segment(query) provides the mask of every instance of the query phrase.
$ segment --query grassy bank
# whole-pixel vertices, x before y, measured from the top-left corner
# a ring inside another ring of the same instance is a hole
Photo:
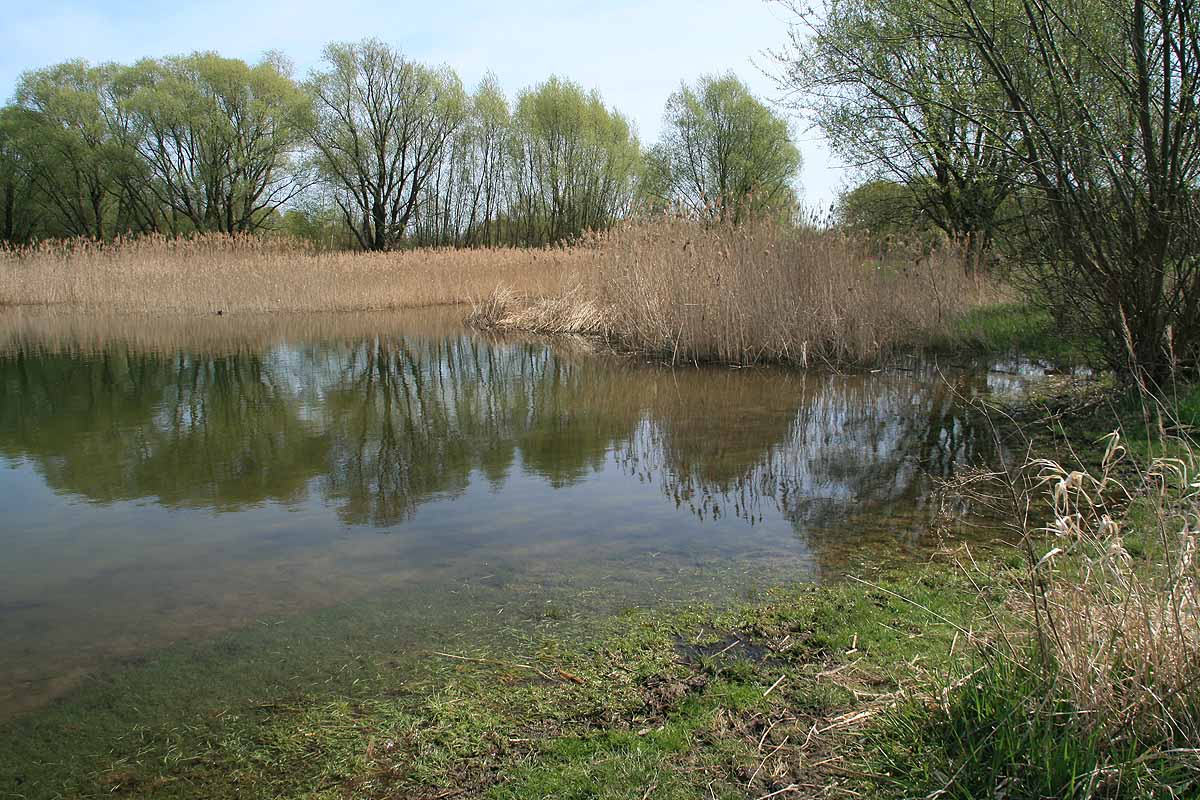
[[[217,683],[198,687],[168,667],[147,677],[103,687],[5,730],[13,746],[0,753],[0,797],[274,798],[666,798],[867,797],[1146,798],[1195,796],[1200,789],[1200,692],[1200,599],[1197,595],[1197,474],[1187,439],[1155,440],[1160,449],[1146,455],[1111,438],[1082,443],[1077,466],[1035,458],[1006,473],[971,473],[946,488],[948,523],[966,506],[1000,512],[1024,536],[1024,546],[985,554],[949,549],[923,565],[895,567],[868,580],[770,589],[724,609],[695,605],[670,611],[631,610],[578,626],[551,626],[483,638],[465,632],[452,645],[401,653],[379,662],[348,650],[307,681],[288,678],[305,659],[304,639],[265,629],[280,640],[265,648],[235,638],[213,655]],[[345,621],[330,617],[327,630],[312,629],[313,650]],[[255,662],[269,652],[281,692]],[[356,641],[368,650],[376,633],[368,626]],[[85,733],[95,718],[110,720],[102,730]]]
[[[528,293],[558,292],[566,274],[586,257],[581,250],[551,249],[426,250],[383,253],[314,252],[286,239],[211,236],[183,240],[149,237],[100,245],[85,241],[45,244],[25,249],[0,249],[0,306],[59,305],[119,312],[186,313],[363,311],[469,302],[503,285]]]
[[[380,674],[353,660],[326,680],[283,695],[252,684],[244,700],[226,689],[216,692],[166,680],[129,685],[96,694],[90,714],[104,716],[104,703],[148,704],[144,711],[106,729],[99,740],[80,740],[91,719],[69,704],[25,731],[0,757],[0,797],[281,798],[755,797],[775,791],[833,794],[838,786],[862,784],[858,735],[915,688],[950,667],[958,629],[970,627],[988,599],[948,569],[917,567],[883,578],[877,583],[775,589],[723,611],[697,606],[671,612],[630,611],[575,632],[463,641],[447,650],[407,654]],[[191,693],[190,713],[164,714]],[[236,663],[242,656],[234,650],[216,656]]]
[[[712,361],[742,364],[772,362],[809,365],[871,362],[957,335],[957,324],[973,310],[1002,302],[1010,293],[985,278],[965,275],[954,252],[915,253],[882,260],[870,257],[862,243],[835,232],[785,229],[769,223],[705,227],[677,219],[625,227],[605,235],[574,283],[558,294],[531,297],[507,286],[477,306],[471,320],[482,328],[600,336],[619,348],[649,353],[673,362]]]
[[[1023,302],[1002,302],[973,307],[955,319],[951,326],[934,334],[924,345],[935,353],[959,353],[989,356],[1018,355],[1057,364],[1071,364],[1086,363],[1091,353],[1088,344],[1064,336],[1047,312]]]
[[[1008,587],[1005,604],[987,627],[991,633],[935,705],[898,707],[870,737],[877,747],[871,761],[877,770],[893,775],[900,796],[1119,798],[1193,797],[1200,791],[1200,613],[1200,575],[1195,558],[1200,540],[1200,477],[1194,441],[1178,422],[1148,430],[1127,396],[1115,393],[1084,396],[1062,391],[1056,397],[1075,396],[1075,410],[1050,412],[1047,435],[1029,439],[1024,428],[1017,436],[1035,457],[1002,473],[962,476],[961,495],[1004,514],[1023,541],[1023,564]],[[1069,429],[1086,430],[1101,405],[1133,435],[1128,443],[1118,431],[1098,438],[1070,438]],[[1178,419],[1163,403],[1159,419]]]

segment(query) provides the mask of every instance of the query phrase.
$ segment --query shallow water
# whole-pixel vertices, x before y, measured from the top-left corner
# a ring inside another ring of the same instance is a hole
[[[957,397],[1019,390],[1025,377],[981,368],[943,372],[930,365],[845,376],[757,369],[671,369],[538,341],[494,341],[464,330],[459,309],[391,315],[138,319],[8,311],[0,318],[0,717],[39,706],[95,675],[179,644],[391,592],[414,618],[453,620],[527,606],[538,587],[559,586],[589,610],[724,595],[752,582],[825,579],[928,549],[931,480],[986,449],[988,437]]]

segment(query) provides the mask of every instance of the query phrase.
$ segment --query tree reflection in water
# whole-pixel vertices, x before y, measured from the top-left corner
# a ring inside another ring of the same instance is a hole
[[[419,586],[424,598],[443,597],[455,580],[501,572],[515,587],[545,580],[602,582],[613,597],[714,564],[752,566],[781,563],[795,576],[833,574],[851,552],[874,554],[908,544],[923,531],[931,480],[985,450],[988,439],[954,395],[987,392],[986,371],[957,373],[949,384],[933,370],[840,376],[767,370],[668,369],[531,341],[492,341],[444,323],[410,333],[375,318],[344,331],[326,318],[309,336],[291,320],[278,337],[266,325],[239,339],[234,328],[175,331],[162,342],[124,322],[123,335],[106,338],[91,331],[5,337],[0,319],[0,457],[14,468],[0,474],[0,502],[14,511],[0,537],[7,559],[0,567],[0,710],[36,695],[31,680],[61,680],[106,658],[135,655],[158,644],[247,624],[259,616],[322,606],[378,589]],[[31,484],[48,508],[21,512]]]
[[[33,461],[52,488],[99,503],[148,498],[167,506],[234,511],[269,502],[293,504],[318,491],[348,524],[386,527],[402,523],[430,498],[461,494],[476,474],[500,492],[515,468],[559,488],[577,484],[613,459],[634,479],[659,482],[668,501],[703,518],[735,517],[752,523],[774,510],[801,527],[826,527],[839,514],[923,500],[932,476],[943,476],[988,445],[988,438],[956,397],[987,393],[986,373],[960,373],[947,380],[934,370],[848,376],[763,370],[692,369],[671,371],[601,356],[567,357],[542,344],[497,344],[463,335],[441,338],[382,337],[220,354],[138,352],[116,343],[95,354],[18,352],[0,358],[0,455]]]

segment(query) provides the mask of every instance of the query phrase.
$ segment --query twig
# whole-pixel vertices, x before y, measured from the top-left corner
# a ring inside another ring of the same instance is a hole
[[[746,784],[747,789],[751,787],[756,777],[766,764],[769,759],[788,743],[789,736],[785,736],[783,740],[768,753],[762,760],[752,774]]]
[[[489,659],[463,656],[436,651],[432,651],[433,655],[461,661],[494,666],[523,669],[532,671],[552,682],[556,682],[555,678],[533,665]]]
[[[740,640],[736,640],[718,652],[713,655],[714,658],[721,655],[742,643]]]

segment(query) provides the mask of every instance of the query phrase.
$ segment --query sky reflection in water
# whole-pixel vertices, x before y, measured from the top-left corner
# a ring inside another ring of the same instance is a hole
[[[139,323],[18,315],[0,315],[0,585],[0,716],[70,689],[84,674],[159,647],[397,587],[456,602],[441,590],[457,581],[486,578],[522,586],[542,580],[578,581],[620,601],[730,563],[776,577],[817,579],[843,571],[848,561],[880,559],[921,544],[931,480],[986,446],[987,436],[953,397],[991,392],[997,381],[984,370],[952,374],[953,389],[931,368],[848,376],[768,370],[668,369],[531,341],[493,341],[467,332],[444,311],[405,315]]]

